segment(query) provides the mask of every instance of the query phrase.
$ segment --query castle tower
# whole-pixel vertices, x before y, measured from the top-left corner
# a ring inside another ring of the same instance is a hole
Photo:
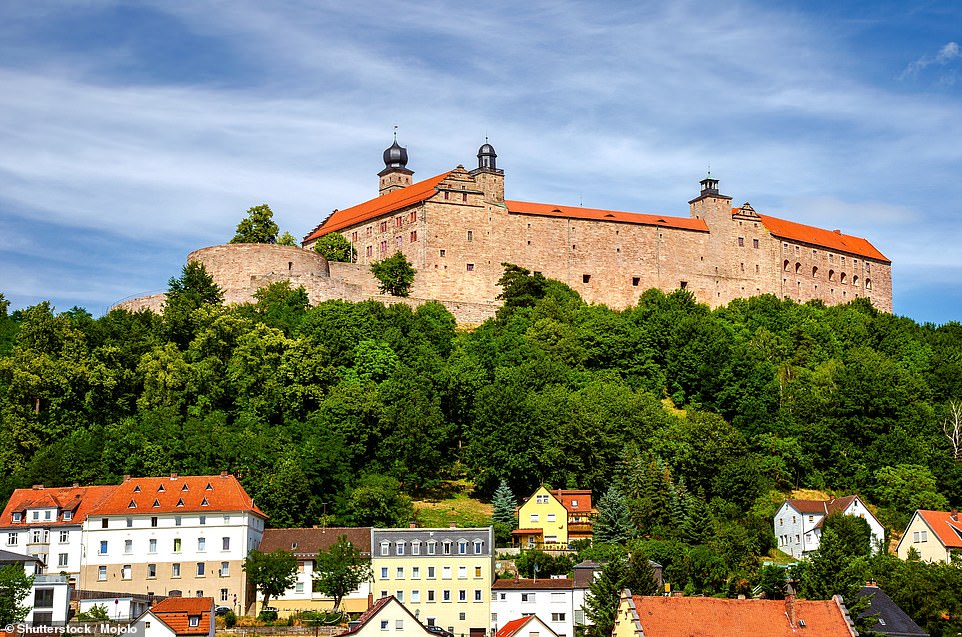
[[[504,171],[496,168],[496,161],[497,155],[493,146],[486,139],[485,143],[479,148],[477,156],[478,160],[478,167],[470,172],[485,193],[485,197],[490,201],[503,204],[504,198]]]
[[[396,130],[393,144],[383,152],[385,167],[378,175],[380,179],[379,186],[379,194],[383,195],[411,185],[413,172],[405,167],[408,161],[407,149],[397,143]]]
[[[701,189],[699,196],[689,202],[691,217],[704,220],[710,227],[724,221],[731,222],[731,205],[732,197],[720,194],[718,187],[719,180],[711,176],[710,171],[707,176],[700,181]]]

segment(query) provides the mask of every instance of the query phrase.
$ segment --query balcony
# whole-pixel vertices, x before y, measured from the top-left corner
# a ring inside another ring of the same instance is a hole
[[[59,583],[66,584],[68,583],[68,576],[64,575],[34,575],[34,584],[55,584]]]
[[[592,534],[592,522],[570,522],[568,525],[568,535],[574,535],[587,536]]]

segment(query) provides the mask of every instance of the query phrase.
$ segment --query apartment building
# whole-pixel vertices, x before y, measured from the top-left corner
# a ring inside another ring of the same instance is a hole
[[[496,633],[510,621],[529,616],[535,615],[559,637],[573,637],[575,624],[574,619],[574,580],[566,578],[545,578],[533,579],[517,578],[515,579],[498,579],[492,584],[491,621],[492,629]]]
[[[453,633],[457,637],[482,637],[487,634],[490,623],[491,606],[490,595],[494,572],[494,543],[493,528],[415,528],[371,529],[371,542],[373,581],[372,589],[375,596],[382,598],[392,595],[414,613],[415,617],[428,626],[438,626]]]

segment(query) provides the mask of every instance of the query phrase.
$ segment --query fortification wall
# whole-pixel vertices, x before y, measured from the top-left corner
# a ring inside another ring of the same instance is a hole
[[[132,312],[137,312],[145,309],[150,310],[158,314],[162,313],[164,304],[166,299],[166,294],[160,293],[151,295],[127,299],[111,306],[110,310],[119,309],[123,309]]]
[[[203,248],[190,253],[187,258],[188,262],[198,261],[204,265],[207,271],[223,291],[225,303],[244,303],[252,301],[252,294],[261,286],[254,283],[253,278],[277,275],[285,279],[296,277],[311,277],[315,280],[330,276],[329,265],[326,258],[316,252],[295,246],[281,246],[269,244],[227,244]]]

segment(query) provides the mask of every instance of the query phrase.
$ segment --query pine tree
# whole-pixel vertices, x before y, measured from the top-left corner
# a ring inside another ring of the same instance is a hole
[[[593,534],[595,542],[625,544],[634,534],[634,529],[631,524],[631,517],[625,498],[615,486],[611,486],[598,503],[598,514],[594,522]]]
[[[707,543],[713,535],[714,522],[711,510],[702,498],[693,496],[688,499],[688,510],[685,519],[680,528],[680,536],[683,541],[693,546]]]
[[[516,501],[512,492],[506,481],[502,479],[498,487],[494,493],[492,502],[493,506],[493,521],[506,524],[513,525],[515,515]]]
[[[622,555],[605,563],[599,575],[590,582],[585,598],[584,606],[586,618],[590,620],[592,625],[586,627],[586,634],[590,637],[605,637],[610,636],[614,625],[621,593],[621,589],[626,577],[627,569],[627,561]]]

